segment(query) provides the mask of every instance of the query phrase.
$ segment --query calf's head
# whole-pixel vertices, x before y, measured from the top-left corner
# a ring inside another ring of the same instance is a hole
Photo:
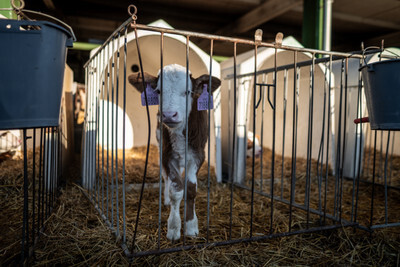
[[[168,65],[163,68],[163,91],[162,104],[163,110],[159,112],[163,118],[163,123],[170,128],[180,128],[184,126],[186,119],[186,76],[188,79],[188,90],[189,94],[188,101],[188,114],[190,114],[192,105],[193,98],[197,98],[202,93],[204,84],[209,84],[210,75],[202,75],[197,78],[192,78],[191,72],[186,73],[186,68],[176,64],[171,65]],[[144,73],[144,83],[149,85],[159,96],[161,91],[161,86],[160,71],[158,76],[153,76],[147,73]],[[131,74],[128,78],[129,82],[140,92],[144,92],[143,83],[141,72]],[[218,78],[211,76],[211,92],[213,92],[222,84]]]

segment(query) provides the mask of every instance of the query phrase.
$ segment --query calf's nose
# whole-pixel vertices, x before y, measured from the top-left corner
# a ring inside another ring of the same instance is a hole
[[[178,113],[174,111],[170,112],[165,111],[164,113],[163,111],[163,121],[166,122],[179,122],[179,118]]]

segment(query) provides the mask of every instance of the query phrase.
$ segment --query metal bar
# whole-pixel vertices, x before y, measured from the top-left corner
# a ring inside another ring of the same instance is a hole
[[[326,107],[327,87],[326,76],[328,73],[328,68],[325,67],[324,78],[324,94],[322,117],[322,123],[321,138],[318,157],[317,158],[317,169],[318,191],[318,209],[321,213],[322,209],[322,179],[324,156],[325,131],[325,121]],[[328,168],[328,165],[326,165],[326,168]],[[327,156],[328,158],[328,153]]]
[[[388,131],[387,141],[386,152],[385,160],[384,173],[384,186],[385,208],[385,224],[388,224],[388,190],[387,179],[387,175],[388,159],[389,151],[390,135],[391,131]],[[384,140],[380,141],[383,142],[383,141]]]
[[[376,225],[371,226],[370,229],[374,230],[377,229],[392,227],[398,227],[400,226],[400,222],[396,222],[398,223],[388,223]]]
[[[254,73],[253,94],[253,121],[252,119],[253,127],[253,138],[252,143],[253,141],[252,158],[252,166],[251,187],[251,200],[250,221],[250,231],[249,235],[251,239],[253,232],[253,225],[254,203],[254,184],[255,168],[255,147],[256,125],[256,112],[257,82],[257,78],[256,74],[257,68],[257,45],[255,45],[254,50]]]
[[[161,227],[162,217],[161,219],[162,212],[161,214],[162,206],[162,171],[163,167],[162,163],[163,159],[162,155],[163,147],[163,115],[162,117],[163,109],[163,79],[164,57],[164,33],[161,33],[160,38],[160,70],[161,70],[159,75],[160,77],[160,113],[161,115],[159,116],[160,120],[159,129],[160,133],[159,144],[159,198],[158,221],[158,234],[157,249],[159,250],[161,246],[160,244],[161,234]],[[166,187],[168,183],[167,181],[164,186]],[[165,178],[168,179],[168,177]]]
[[[46,190],[46,209],[45,218],[47,219],[49,215],[50,208],[49,193],[49,187],[50,185],[49,181],[50,177],[49,168],[50,168],[49,163],[50,143],[49,136],[50,127],[47,127],[46,130],[46,137],[47,135],[46,142],[46,150],[45,157],[46,167],[45,172]]]
[[[132,243],[132,252],[135,248],[135,245],[138,227],[139,223],[141,207],[141,203],[143,198],[144,184],[145,186],[146,177],[147,173],[148,161],[149,152],[151,136],[151,124],[148,104],[147,93],[145,89],[144,92],[146,106],[146,109],[148,125],[148,137],[147,141],[146,158],[145,162],[143,178],[140,193],[137,213],[134,233]],[[139,43],[138,40],[138,35],[136,27],[135,29],[134,27],[136,45],[137,49],[139,62],[140,64],[140,70],[141,72],[143,78],[144,76],[143,64],[142,60]],[[145,81],[144,77],[142,80],[142,84],[143,88],[146,88]]]
[[[312,151],[313,129],[313,118],[314,90],[314,86],[315,80],[314,82],[315,60],[315,54],[312,55],[313,62],[310,69],[310,80],[309,103],[309,115],[308,128],[307,151],[307,156],[306,179],[306,185],[305,200],[305,204],[308,208],[307,213],[307,228],[309,224],[309,216],[310,214],[309,209],[310,203],[311,181],[311,173]]]
[[[112,38],[111,45],[112,43],[112,49],[111,47],[112,52],[111,59],[111,71],[110,75],[111,81],[111,102],[112,106],[111,113],[111,189],[112,187],[111,194],[111,223],[114,228],[114,192],[115,188],[114,183],[114,129],[115,131],[114,122],[114,111],[115,107],[114,100],[114,83],[115,61],[115,50],[114,48],[115,38]]]
[[[32,241],[36,240],[35,239],[35,214],[36,190],[36,181],[35,183],[36,178],[36,174],[35,170],[36,164],[36,139],[36,128],[34,128],[33,131],[33,146],[32,173]]]
[[[326,212],[327,208],[327,190],[328,186],[329,170],[328,165],[329,167],[329,157],[330,139],[330,135],[331,115],[331,91],[332,87],[331,83],[332,73],[331,75],[332,65],[332,56],[329,56],[329,73],[328,71],[329,76],[328,95],[328,109],[327,130],[327,140],[326,165],[325,181],[324,200],[324,208],[323,221],[323,225],[325,225],[326,221],[326,216],[327,216]]]
[[[333,53],[327,53],[324,55],[327,55],[332,56],[332,60],[337,60],[347,58],[362,58],[362,55],[357,54],[362,54],[362,51],[356,51],[358,52],[353,52],[347,56],[336,56],[331,54]],[[309,66],[313,64],[313,60],[304,60],[306,61],[297,62],[296,65],[298,67],[302,67]],[[282,65],[277,67],[277,71],[281,71],[287,69],[292,69],[294,68],[294,64],[285,64],[287,65]],[[330,61],[330,57],[324,57],[322,58],[316,58],[314,61],[315,64],[325,63]],[[274,67],[271,68],[264,69],[258,71],[256,75],[271,73],[275,71]],[[248,72],[250,73],[246,73],[238,75],[237,78],[242,78],[254,76],[252,72]],[[380,49],[376,50],[370,50],[365,53],[365,55],[370,54],[374,54],[381,51]],[[233,77],[232,75],[228,75],[224,78],[227,79],[232,79]],[[304,51],[294,49],[293,51],[296,52],[302,52]],[[320,54],[324,54],[325,53],[318,53]],[[358,55],[356,57],[353,55]]]
[[[306,48],[302,48],[283,45],[272,43],[260,42],[256,42],[253,40],[249,40],[222,36],[186,31],[150,26],[139,24],[135,24],[134,27],[138,29],[159,32],[168,33],[187,36],[190,37],[196,37],[206,39],[212,39],[215,41],[224,41],[234,43],[245,44],[253,46],[257,45],[260,47],[266,47],[286,50],[291,51],[296,51],[308,53],[332,55],[334,56],[347,57],[361,58],[363,56],[355,53],[357,52],[349,53],[345,53]]]
[[[339,193],[340,195],[339,188],[339,181],[341,174],[341,148],[342,120],[342,116],[343,94],[343,82],[344,64],[344,60],[342,60],[341,71],[340,93],[339,108],[339,115],[338,126],[337,149],[337,153],[335,179],[335,184],[334,205],[334,214],[338,214],[339,202]]]
[[[23,169],[24,175],[24,182],[23,189],[24,187],[23,217],[22,238],[21,259],[21,265],[25,265],[25,260],[27,256],[26,253],[27,247],[29,247],[29,238],[28,229],[29,225],[28,218],[28,176],[27,149],[27,136],[26,129],[23,129],[23,159],[24,165]]]
[[[115,163],[116,175],[115,179],[116,183],[116,213],[117,211],[116,218],[117,230],[117,235],[120,235],[120,225],[119,204],[119,181],[118,176],[119,172],[118,165],[118,114],[118,110],[116,110],[116,120],[115,131],[116,131],[115,135],[116,153],[115,157],[116,161]],[[116,77],[116,100],[115,107],[116,109],[120,106],[118,105],[119,101],[119,78],[120,56],[120,32],[118,32],[117,43],[117,49]],[[124,186],[125,187],[124,183],[122,186]],[[122,115],[125,116],[125,114]]]
[[[271,189],[270,187],[271,193],[271,201],[270,222],[270,233],[274,232],[273,231],[274,206],[274,190],[275,168],[275,156],[276,148],[275,150],[276,142],[276,98],[277,76],[277,50],[275,47],[274,62],[274,67],[275,69],[273,79],[274,96],[273,97],[273,115],[272,136],[272,148],[271,169],[271,185],[270,183]]]
[[[299,230],[291,232],[277,233],[268,235],[260,236],[255,236],[250,238],[246,238],[216,242],[211,244],[203,243],[199,244],[168,248],[160,250],[153,250],[137,252],[133,254],[128,255],[128,257],[140,257],[152,255],[154,256],[163,254],[168,253],[185,251],[195,249],[200,249],[212,247],[217,247],[221,246],[238,244],[242,243],[263,241],[271,239],[286,237],[300,234],[313,233],[313,232],[326,231],[337,229],[345,227],[351,227],[359,225],[357,223],[347,223],[339,224],[328,226],[316,227],[312,228]]]
[[[98,56],[98,54],[102,52],[105,48],[105,47],[110,41],[113,37],[124,30],[125,30],[125,34],[126,33],[128,25],[132,22],[132,17],[130,17],[113,32],[103,44],[99,48],[90,58],[85,64],[83,67],[86,68],[93,59]]]
[[[42,227],[41,226],[41,208],[43,208],[42,205],[43,192],[42,185],[42,151],[43,133],[43,128],[40,128],[40,137],[39,156],[39,169],[38,180],[39,184],[38,185],[38,210],[37,214],[38,216],[37,220],[38,228]]]
[[[102,50],[102,69],[103,79],[101,88],[102,94],[101,100],[102,116],[102,138],[101,142],[102,152],[102,181],[101,186],[102,190],[102,198],[101,196],[102,202],[102,210],[104,213],[104,199],[105,201],[104,194],[104,176],[105,178],[104,169],[104,162],[105,158],[104,153],[105,145],[104,136],[105,138],[104,129],[104,121],[105,105],[104,101],[105,95],[105,81],[106,77],[105,52],[106,51]]]
[[[96,132],[97,160],[96,178],[97,190],[97,199],[96,203],[100,204],[100,150],[100,122],[99,124],[100,116],[100,107],[102,102],[101,95],[101,89],[102,85],[101,80],[101,76],[102,74],[100,68],[101,64],[100,59],[101,59],[100,55],[96,57],[96,67],[97,77],[98,83],[95,89],[96,89],[96,98],[97,96],[96,105]]]
[[[122,136],[123,142],[122,141],[123,147],[123,160],[122,165],[123,163],[122,170],[122,183],[123,205],[123,243],[126,243],[126,198],[125,193],[126,195],[125,176],[125,152],[126,136],[125,132],[126,132],[126,82],[127,57],[127,26],[125,27],[124,38],[124,68],[123,89],[123,115],[124,113],[123,120],[123,138]]]
[[[208,156],[207,187],[207,226],[206,243],[209,243],[209,234],[210,214],[210,160],[211,152],[210,154],[211,140],[210,136],[211,132],[211,113],[210,106],[212,94],[211,86],[212,76],[213,50],[214,40],[211,40],[210,43],[210,57],[209,55],[210,63],[209,77],[208,94],[208,145],[207,150]]]
[[[110,174],[109,167],[109,158],[110,148],[109,150],[110,140],[109,135],[110,127],[109,123],[110,119],[109,112],[110,114],[110,87],[111,81],[110,74],[111,70],[111,65],[109,61],[110,55],[110,44],[108,44],[107,47],[107,56],[106,60],[107,60],[106,64],[107,72],[107,116],[106,122],[107,120],[106,129],[106,147],[107,151],[106,160],[106,201],[107,205],[106,206],[107,210],[106,215],[108,219],[109,217],[110,202],[109,191],[109,183],[110,185],[109,176],[109,172]]]
[[[292,165],[291,172],[290,192],[289,215],[289,232],[291,232],[292,222],[292,210],[293,204],[295,200],[295,194],[296,172],[296,161],[297,139],[297,134],[298,112],[299,90],[298,84],[299,78],[299,70],[297,66],[297,51],[295,51],[294,54],[293,82],[293,116],[292,129],[293,133],[292,134],[292,158],[291,167]]]
[[[372,188],[371,199],[370,218],[370,228],[373,224],[373,215],[374,205],[375,187],[375,179],[376,161],[376,152],[377,132],[378,131],[374,130],[374,144],[373,161],[373,165],[372,184]],[[357,218],[357,202],[356,205],[355,218]]]
[[[266,102],[265,94],[265,90],[261,90],[262,105],[261,124],[261,138],[260,143],[261,147],[260,162],[260,191],[263,191],[263,157],[264,151],[263,147],[264,141],[264,123],[265,105],[265,100]],[[262,79],[266,84],[268,79],[268,78],[264,73]]]
[[[232,160],[231,165],[232,171],[231,182],[231,186],[230,191],[231,189],[230,198],[230,213],[229,236],[229,240],[233,239],[232,238],[232,234],[233,214],[232,215],[233,207],[233,182],[236,175],[235,170],[235,155],[236,149],[235,151],[236,137],[236,112],[237,106],[236,108],[237,98],[237,78],[236,80],[237,72],[236,68],[237,56],[237,43],[235,42],[233,43],[234,47],[234,60],[233,58],[234,64],[234,81],[233,86],[234,94],[233,99],[234,97],[233,110],[233,132],[232,137],[233,135],[232,142],[233,142],[232,147]]]
[[[348,58],[346,58],[345,61],[345,93],[344,104],[343,125],[344,125],[343,130],[343,140],[342,159],[342,163],[340,175],[340,201],[339,206],[340,218],[342,218],[342,213],[343,207],[342,202],[343,204],[343,167],[344,163],[346,160],[346,139],[347,119],[347,105],[348,99],[347,101],[348,91]]]
[[[45,208],[45,128],[41,128],[41,153],[40,157],[42,171],[40,175],[42,183],[41,184],[41,225],[43,228],[44,222]]]
[[[185,247],[186,241],[186,223],[187,201],[187,167],[188,145],[188,132],[189,102],[189,36],[186,36],[186,98],[185,105],[186,109],[185,110],[185,154],[184,167],[185,171],[184,180],[184,211],[183,218],[184,216],[183,225],[183,234],[184,232],[183,240],[183,244]]]
[[[287,100],[288,80],[288,70],[284,70],[284,83],[283,88],[284,86],[283,95],[283,119],[282,134],[283,132],[282,139],[282,160],[281,179],[281,198],[283,198],[284,178],[284,165],[285,159],[284,161],[285,153],[285,147],[286,127],[286,118]]]

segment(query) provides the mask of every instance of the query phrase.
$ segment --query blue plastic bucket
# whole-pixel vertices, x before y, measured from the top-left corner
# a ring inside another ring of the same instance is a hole
[[[0,118],[0,129],[10,129],[55,126],[59,126],[59,118],[67,47],[72,47],[74,35],[61,26],[45,21],[23,21],[0,19]]]
[[[400,59],[394,59],[367,64],[361,68],[368,109],[370,125],[372,130],[400,130]]]

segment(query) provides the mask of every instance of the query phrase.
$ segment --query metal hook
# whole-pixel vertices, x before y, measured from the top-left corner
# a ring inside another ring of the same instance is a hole
[[[132,4],[128,6],[128,13],[132,18],[134,22],[137,20],[137,7],[134,5]],[[131,11],[132,7],[134,10],[134,12]]]
[[[18,1],[20,2],[20,6],[18,7],[16,6],[15,1],[16,0],[12,0],[11,3],[11,4],[13,8],[14,9],[19,11],[23,9],[25,6],[25,2],[22,0]]]

